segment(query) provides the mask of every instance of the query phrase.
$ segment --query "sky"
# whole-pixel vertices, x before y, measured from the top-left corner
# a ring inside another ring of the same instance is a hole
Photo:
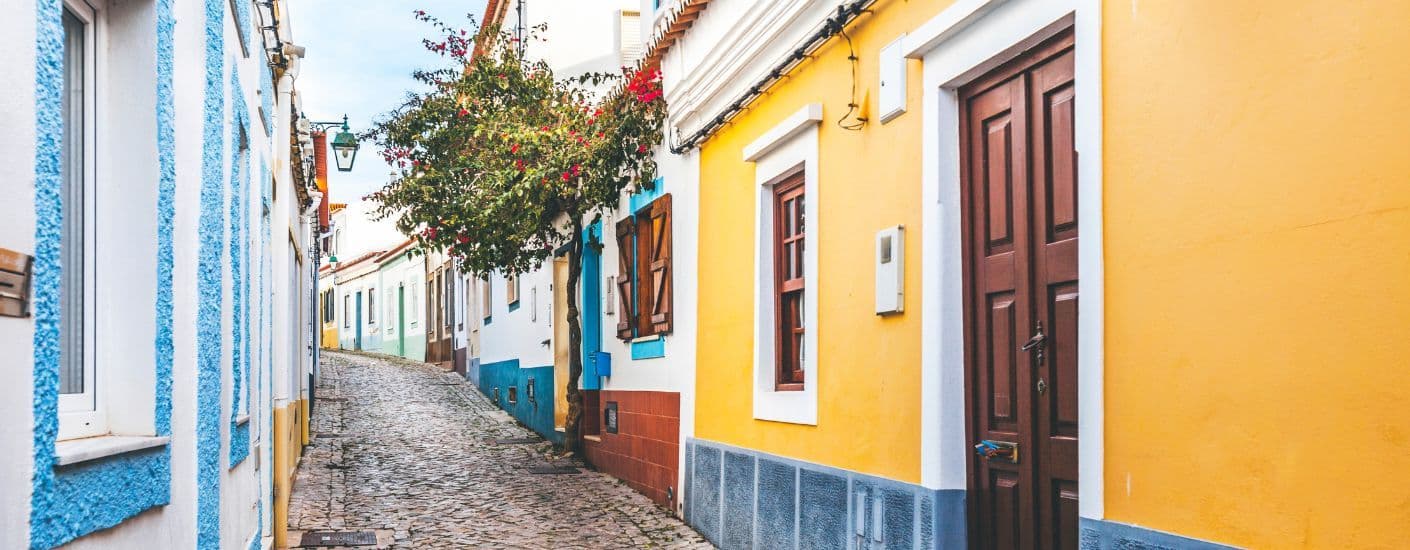
[[[407,91],[420,88],[410,74],[417,69],[442,67],[447,59],[426,51],[420,42],[432,30],[430,25],[414,20],[413,11],[422,10],[449,22],[462,22],[466,12],[474,12],[478,21],[486,0],[293,0],[288,2],[293,41],[307,49],[295,87],[302,95],[302,109],[311,121],[340,121],[346,113],[353,133],[362,132],[403,102]],[[329,183],[332,202],[353,202],[386,184],[391,167],[384,163],[373,142],[363,141],[351,172],[340,172],[330,166]]]

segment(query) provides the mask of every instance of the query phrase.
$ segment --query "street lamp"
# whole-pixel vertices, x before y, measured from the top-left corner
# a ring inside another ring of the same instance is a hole
[[[341,126],[341,131],[334,138],[331,144],[334,154],[334,160],[339,172],[348,172],[352,169],[359,146],[356,136],[349,131],[348,118],[345,114],[342,122],[312,122],[312,126],[321,129],[334,126]]]

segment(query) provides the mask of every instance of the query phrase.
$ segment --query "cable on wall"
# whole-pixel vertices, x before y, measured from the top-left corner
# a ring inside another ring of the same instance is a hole
[[[713,118],[703,127],[680,142],[671,145],[670,149],[673,154],[682,154],[694,148],[735,117],[764,91],[777,82],[821,47],[828,39],[842,32],[844,28],[868,9],[877,0],[855,0],[837,8],[837,13],[828,20],[763,77]],[[855,59],[853,59],[853,84],[854,90],[852,103],[856,103],[855,98]],[[851,58],[855,58],[855,52],[849,52]],[[678,135],[679,129],[672,132]]]

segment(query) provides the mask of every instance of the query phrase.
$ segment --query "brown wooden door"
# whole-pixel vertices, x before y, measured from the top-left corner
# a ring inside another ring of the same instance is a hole
[[[969,473],[971,546],[979,548],[1077,548],[1077,260],[1076,161],[1073,118],[1073,38],[1069,29],[960,90],[965,298],[966,375],[968,426],[971,446],[985,440],[1017,445],[1016,460],[972,454]]]

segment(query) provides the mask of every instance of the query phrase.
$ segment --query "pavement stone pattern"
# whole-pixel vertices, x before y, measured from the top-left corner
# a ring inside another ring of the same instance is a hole
[[[425,364],[388,356],[323,350],[312,420],[312,438],[298,469],[289,511],[290,545],[298,545],[297,530],[377,530],[383,548],[542,548],[565,549],[631,548],[710,548],[710,543],[676,517],[610,476],[585,468],[577,475],[530,475],[528,466],[584,466],[581,462],[551,457],[551,445],[503,413],[462,377]],[[498,445],[492,439],[535,438],[536,444]]]

